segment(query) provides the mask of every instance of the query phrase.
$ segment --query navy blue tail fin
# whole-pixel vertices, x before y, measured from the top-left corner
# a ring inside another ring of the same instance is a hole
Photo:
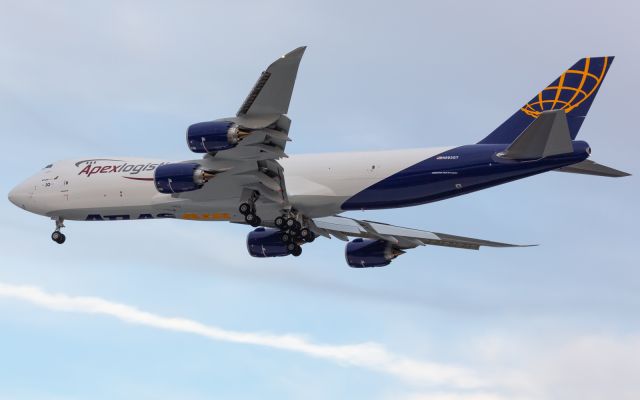
[[[615,57],[595,57],[581,59],[521,108],[488,136],[478,143],[483,144],[506,144],[511,143],[544,111],[560,109],[565,110],[571,138],[575,139],[581,126],[614,58]]]

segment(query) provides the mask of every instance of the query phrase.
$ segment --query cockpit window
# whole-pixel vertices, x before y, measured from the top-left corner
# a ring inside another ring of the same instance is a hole
[[[50,164],[46,165],[43,169],[47,169],[52,167],[53,165],[54,164]]]

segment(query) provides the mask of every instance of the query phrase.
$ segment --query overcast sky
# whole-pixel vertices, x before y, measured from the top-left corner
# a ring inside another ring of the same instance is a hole
[[[4,149],[0,162],[0,191],[4,193],[49,162],[73,157],[136,156],[177,160],[193,158],[184,141],[184,129],[191,123],[233,115],[261,72],[272,60],[300,45],[309,46],[302,61],[289,115],[293,121],[288,154],[468,144],[480,140],[581,56],[617,56],[579,134],[593,149],[592,159],[635,174],[625,180],[550,173],[438,203],[398,210],[355,212],[348,215],[407,226],[507,242],[542,244],[534,248],[465,250],[427,247],[410,251],[387,268],[356,270],[346,266],[342,241],[321,239],[306,247],[301,258],[251,259],[245,249],[246,226],[184,221],[68,222],[64,247],[51,242],[52,221],[20,210],[6,200],[0,202],[0,398],[5,399],[226,399],[339,398],[432,400],[637,399],[640,394],[640,264],[637,250],[640,202],[636,94],[640,93],[639,4],[631,1],[499,2],[409,2],[279,1],[271,2],[139,1],[0,1],[0,133]]]

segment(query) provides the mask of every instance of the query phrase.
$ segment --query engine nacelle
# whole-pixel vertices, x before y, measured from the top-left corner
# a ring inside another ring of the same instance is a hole
[[[347,243],[345,251],[345,257],[349,266],[355,268],[381,267],[389,265],[393,259],[405,252],[393,246],[392,243],[382,240],[377,240],[358,238]]]
[[[177,193],[191,191],[200,189],[212,174],[205,171],[196,163],[174,163],[161,165],[156,168],[154,175],[154,182],[157,190],[161,193]]]
[[[191,125],[187,130],[186,134],[188,146],[190,150],[196,153],[210,153],[230,149],[236,146],[237,143],[248,133],[240,130],[237,124],[227,121],[211,121],[207,122],[202,122]]]
[[[250,255],[254,257],[264,258],[265,257],[275,257],[286,256],[291,254],[287,243],[283,242],[282,237],[282,232],[278,229],[259,227],[247,235],[247,248]]]

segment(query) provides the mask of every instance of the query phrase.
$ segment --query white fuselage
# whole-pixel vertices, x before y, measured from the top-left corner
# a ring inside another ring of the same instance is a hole
[[[243,216],[237,211],[245,176],[221,173],[197,191],[174,194],[162,194],[157,191],[153,179],[155,167],[167,161],[137,158],[107,157],[102,158],[67,160],[54,163],[17,186],[9,195],[10,201],[26,210],[46,216],[71,220],[112,220],[172,217],[181,219],[244,222]],[[286,189],[291,205],[311,218],[333,215],[342,212],[341,206],[345,200],[380,181],[411,166],[451,148],[438,148],[349,153],[334,153],[298,155],[279,160],[284,170]],[[263,220],[274,218],[281,212],[280,207],[272,202],[259,200],[256,206]],[[214,159],[209,161],[214,164],[218,161]]]

